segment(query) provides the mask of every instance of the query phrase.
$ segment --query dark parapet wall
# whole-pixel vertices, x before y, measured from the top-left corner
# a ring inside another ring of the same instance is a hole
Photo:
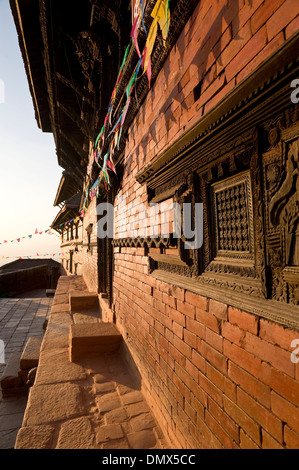
[[[60,274],[58,268],[50,268],[46,265],[41,266],[9,272],[0,274],[0,297],[11,297],[24,292],[35,289],[41,289],[56,288],[57,282]]]

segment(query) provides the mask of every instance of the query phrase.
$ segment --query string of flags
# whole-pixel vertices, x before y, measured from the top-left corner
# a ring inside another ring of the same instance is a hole
[[[75,224],[79,222],[81,218],[81,216],[77,216],[79,217],[73,218],[71,219],[58,225],[52,226],[53,229],[65,227],[67,225],[74,222]]]
[[[27,238],[32,239],[33,235],[41,235],[45,233],[49,235],[53,235],[58,236],[53,232],[52,232],[51,228],[45,230],[39,231],[36,227],[34,234],[32,234],[20,237],[9,241],[10,240],[2,240],[4,241],[0,242],[0,245],[10,243],[16,242],[20,243],[21,241],[22,240]]]
[[[2,256],[1,259],[18,259],[22,260],[29,259],[36,259],[36,257],[42,257],[49,256],[53,257],[58,256],[65,256],[65,255],[70,253],[72,251],[70,250],[68,251],[67,251],[51,254],[53,253],[48,253],[42,254],[36,253],[36,255],[27,256],[15,256],[17,257],[9,256]],[[82,252],[83,250],[81,249],[80,251],[78,248],[78,252]]]
[[[90,148],[90,163],[87,169],[87,178],[85,184],[85,192],[83,208],[81,214],[84,218],[87,209],[86,205],[88,198],[92,199],[99,195],[99,188],[103,181],[107,192],[112,185],[109,175],[109,171],[116,172],[113,160],[113,155],[116,148],[119,149],[120,141],[125,121],[131,101],[133,91],[138,79],[146,73],[150,89],[152,72],[151,63],[151,57],[158,31],[158,25],[161,31],[163,40],[165,45],[169,30],[170,17],[169,0],[157,0],[151,14],[153,19],[149,31],[146,30],[144,19],[144,0],[141,0],[139,6],[139,13],[136,17],[130,35],[131,40],[126,49],[124,56],[111,97],[104,123],[94,143]],[[116,123],[112,126],[112,113],[117,93],[119,83],[130,51],[132,47],[133,43],[139,58],[137,65],[131,78],[126,88],[126,101]],[[143,51],[140,52],[137,35],[138,33],[138,25],[141,23],[146,36],[146,42]],[[96,164],[100,170],[99,176],[91,188],[91,173],[94,164]],[[102,155],[107,139],[110,139],[109,148],[103,157]],[[138,77],[140,69],[144,69],[142,75]]]

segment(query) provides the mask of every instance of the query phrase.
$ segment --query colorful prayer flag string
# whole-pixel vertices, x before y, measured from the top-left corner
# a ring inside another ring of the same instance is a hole
[[[135,87],[140,67],[143,67],[143,74],[147,74],[150,89],[152,72],[151,63],[151,56],[155,43],[159,26],[161,31],[163,40],[165,45],[168,34],[170,18],[169,0],[157,0],[153,8],[151,15],[153,19],[152,23],[148,32],[145,26],[144,17],[144,0],[140,0],[139,9],[139,16],[137,16],[132,27],[130,36],[131,41],[126,48],[124,56],[110,100],[107,113],[102,127],[97,137],[91,150],[91,162],[88,166],[87,173],[88,177],[85,189],[85,195],[83,207],[81,214],[84,217],[87,210],[87,202],[88,198],[92,199],[99,195],[99,190],[102,180],[107,191],[111,185],[111,181],[107,170],[117,173],[113,161],[113,155],[115,148],[119,148],[120,141],[124,125],[131,101],[132,92]],[[126,102],[122,109],[121,113],[116,122],[112,128],[112,114],[120,80],[131,48],[132,40],[139,58],[138,63],[126,89]],[[141,53],[138,42],[138,24],[140,20],[146,35],[146,43]],[[99,167],[100,171],[99,176],[91,188],[89,188],[91,181],[91,174],[94,162]],[[108,150],[101,161],[105,142],[108,138],[112,139]]]

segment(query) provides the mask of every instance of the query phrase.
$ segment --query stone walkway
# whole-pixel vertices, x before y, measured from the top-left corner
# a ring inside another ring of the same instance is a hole
[[[92,323],[101,321],[99,312],[91,311],[80,311],[70,312],[69,303],[69,292],[87,292],[86,286],[79,277],[63,277],[59,280],[40,354],[39,363],[35,382],[30,392],[22,426],[18,433],[15,449],[160,449],[169,447],[144,397],[141,385],[123,360],[124,354],[122,347],[116,352],[88,355],[75,362],[70,362],[69,338],[70,326],[77,323],[89,323],[92,330]]]
[[[22,295],[22,298],[0,299],[0,338],[4,343],[5,348],[4,353],[4,359],[6,364],[11,354],[15,352],[22,352],[30,336],[42,336],[44,332],[43,327],[44,321],[48,316],[53,300],[52,298],[46,298],[45,291],[38,290]],[[13,448],[18,430],[21,426],[27,401],[27,397],[3,398],[0,391],[0,449],[6,449]],[[5,368],[5,364],[0,363],[0,379]]]

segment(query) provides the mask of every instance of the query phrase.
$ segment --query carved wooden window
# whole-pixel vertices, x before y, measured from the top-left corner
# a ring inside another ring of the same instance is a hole
[[[215,241],[216,257],[226,257],[249,258],[253,259],[253,252],[254,248],[253,233],[252,201],[251,192],[250,175],[248,171],[246,173],[229,178],[227,180],[215,183],[212,186],[213,207],[214,211]]]

